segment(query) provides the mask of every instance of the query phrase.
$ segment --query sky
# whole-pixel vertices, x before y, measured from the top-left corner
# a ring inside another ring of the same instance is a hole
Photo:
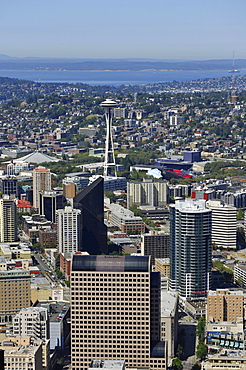
[[[246,58],[246,24],[245,20],[246,10],[246,0],[79,0],[44,0],[40,1],[28,0],[2,0],[0,18],[0,54],[16,57],[92,58],[138,58],[199,60],[212,59],[231,59],[234,51],[236,59],[241,58]]]

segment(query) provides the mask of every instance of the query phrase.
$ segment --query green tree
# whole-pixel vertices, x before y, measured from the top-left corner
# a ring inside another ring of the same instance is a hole
[[[181,344],[178,344],[177,350],[176,353],[176,358],[177,356],[180,360],[181,359],[184,353],[183,352],[183,348]]]
[[[237,220],[243,219],[244,217],[244,213],[242,209],[240,209],[242,208],[238,209],[237,216]]]
[[[174,370],[182,370],[183,368],[182,361],[177,357],[175,358],[174,358],[172,362],[172,366]]]
[[[111,203],[112,203],[116,202],[117,198],[113,191],[105,191],[105,193],[106,197],[107,197],[109,198]]]
[[[59,279],[65,280],[65,277],[61,271],[57,268],[55,269],[56,275],[57,275]]]
[[[198,320],[198,323],[196,329],[196,335],[197,335],[199,340],[199,344],[203,344],[204,343],[205,335],[205,329],[206,321],[204,317],[200,317]]]
[[[37,252],[42,254],[43,252],[44,254],[44,249],[39,242],[35,243],[34,243],[32,247],[33,250]]]
[[[205,359],[207,355],[208,351],[207,346],[205,344],[201,343],[199,344],[198,344],[196,352],[196,355],[201,361]]]

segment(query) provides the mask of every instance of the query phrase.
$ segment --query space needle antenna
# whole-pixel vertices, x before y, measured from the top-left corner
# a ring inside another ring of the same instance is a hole
[[[112,112],[113,108],[117,106],[116,102],[110,99],[107,99],[99,105],[105,109],[106,125],[106,144],[105,151],[104,172],[104,176],[108,176],[113,175],[117,178],[116,168],[116,164],[115,159],[113,142],[112,133],[112,120],[113,116]]]
[[[235,70],[235,66],[234,49],[233,52],[233,56],[232,65],[232,69],[228,72],[231,73],[231,91],[230,102],[234,103],[235,101],[236,103],[237,98],[235,86],[235,73],[239,73],[239,72],[236,68]]]

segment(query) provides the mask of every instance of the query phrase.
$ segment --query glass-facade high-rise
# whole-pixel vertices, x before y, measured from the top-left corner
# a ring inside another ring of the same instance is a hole
[[[177,290],[180,296],[185,299],[191,300],[200,299],[206,297],[207,292],[210,288],[211,277],[212,257],[211,232],[211,210],[207,209],[204,200],[181,200],[170,206],[170,268],[171,272],[170,277],[170,283],[171,289]]]
[[[104,222],[104,181],[103,177],[100,177],[92,183],[86,188],[77,194],[74,198],[73,203],[73,208],[81,210],[81,244],[79,250],[86,251],[90,254],[108,254],[107,237],[107,228]]]

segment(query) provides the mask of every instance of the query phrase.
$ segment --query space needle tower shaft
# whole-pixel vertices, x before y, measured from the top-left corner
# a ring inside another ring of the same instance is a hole
[[[101,103],[101,107],[105,108],[106,126],[106,144],[105,151],[104,172],[104,176],[108,176],[112,175],[117,176],[116,169],[116,165],[115,161],[114,150],[112,134],[112,118],[113,116],[112,112],[113,108],[117,106],[116,102],[110,99],[106,99],[105,101]]]

